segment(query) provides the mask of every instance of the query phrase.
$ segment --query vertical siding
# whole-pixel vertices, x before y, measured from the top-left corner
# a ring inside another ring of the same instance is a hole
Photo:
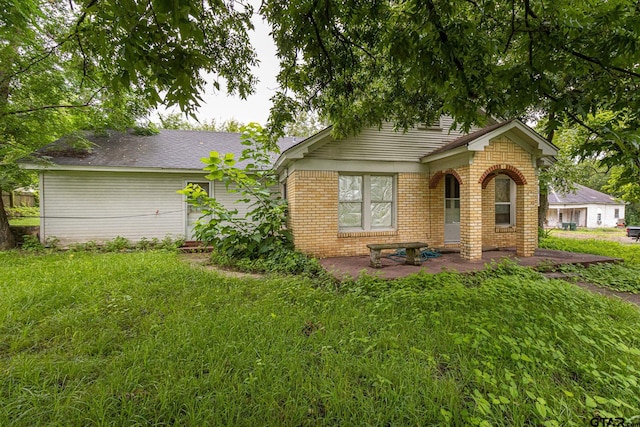
[[[185,180],[195,178],[178,174],[91,172],[73,172],[52,171],[43,173],[42,188],[44,206],[43,213],[44,234],[41,238],[56,237],[63,243],[90,241],[103,241],[119,236],[135,241],[144,238],[162,238],[168,235],[176,237],[185,235],[185,206],[183,196],[176,191],[184,188]]]

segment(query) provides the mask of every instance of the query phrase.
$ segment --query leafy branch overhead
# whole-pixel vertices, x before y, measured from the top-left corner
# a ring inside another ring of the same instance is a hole
[[[256,64],[256,56],[249,42],[253,9],[249,2],[226,0],[217,1],[171,0],[7,0],[0,9],[0,157],[0,187],[8,189],[27,184],[34,178],[18,168],[16,161],[64,135],[83,129],[128,128],[146,116],[150,108],[159,104],[179,106],[182,111],[193,115],[200,103],[200,94],[209,87],[244,97],[252,92],[255,80],[249,69]],[[0,249],[12,247],[14,242],[0,201]]]
[[[520,2],[487,0],[460,2],[444,0],[413,0],[398,2],[371,0],[359,2],[357,7],[350,1],[296,0],[271,0],[265,2],[261,10],[272,26],[281,65],[279,79],[282,89],[275,98],[274,117],[283,118],[289,112],[310,107],[322,112],[335,126],[333,131],[340,135],[354,133],[363,127],[391,120],[401,128],[430,121],[441,113],[451,114],[462,127],[484,122],[480,111],[495,117],[524,117],[537,113],[553,114],[561,121],[567,118],[575,122],[583,122],[589,113],[604,109],[635,112],[640,111],[640,73],[637,53],[640,46],[640,22],[637,2],[626,0],[591,2],[525,0]],[[637,126],[638,117],[628,117]],[[558,124],[551,120],[548,125],[552,128]]]

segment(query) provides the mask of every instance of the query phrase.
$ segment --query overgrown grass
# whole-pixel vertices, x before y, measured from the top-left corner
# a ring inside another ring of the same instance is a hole
[[[640,265],[640,244],[621,244],[617,242],[595,239],[574,239],[550,236],[540,240],[540,248],[554,249],[572,252],[586,253],[611,257],[623,259],[627,264],[634,265]]]
[[[470,277],[456,274],[420,275],[392,282],[366,277],[346,284],[337,292],[300,277],[267,277],[263,279],[231,279],[203,269],[192,269],[171,252],[107,253],[56,253],[37,256],[8,251],[0,256],[0,425],[413,425],[587,425],[595,413],[629,417],[640,413],[640,312],[627,304],[585,292],[565,282],[545,280],[536,272],[504,263],[492,271]]]
[[[574,275],[576,280],[588,282],[598,286],[625,292],[640,293],[640,245],[630,245],[607,241],[591,239],[583,240],[558,237],[546,237],[540,241],[540,246],[545,248],[607,256],[622,259],[624,263],[618,264],[605,264],[593,265],[586,268],[581,266],[569,265],[558,268],[558,270]]]
[[[622,264],[598,264],[592,265],[587,268],[581,266],[571,265],[560,266],[557,270],[573,275],[576,281],[588,282],[598,286],[624,292],[636,293],[640,293],[640,266],[634,266]]]

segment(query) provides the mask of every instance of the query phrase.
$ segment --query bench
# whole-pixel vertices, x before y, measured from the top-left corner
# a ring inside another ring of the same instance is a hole
[[[370,250],[370,266],[374,268],[382,268],[381,259],[381,251],[384,249],[399,249],[404,248],[406,251],[406,260],[405,264],[421,266],[420,249],[428,247],[428,243],[418,242],[408,242],[406,243],[373,244],[367,244],[367,246]]]

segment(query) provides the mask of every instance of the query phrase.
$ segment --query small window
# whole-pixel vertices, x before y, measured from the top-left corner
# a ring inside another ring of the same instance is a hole
[[[601,213],[597,213],[597,223],[600,224],[602,223],[602,215]]]
[[[615,209],[614,210],[614,218],[617,219],[619,218],[619,209],[617,208]]]
[[[495,225],[515,225],[515,188],[514,190],[515,185],[511,179],[507,177],[497,177],[495,180]]]
[[[394,177],[389,175],[339,175],[339,194],[338,221],[340,229],[359,229],[363,230],[380,229],[391,229],[394,225]]]
[[[559,213],[558,222],[561,223],[563,222],[563,213]]]

